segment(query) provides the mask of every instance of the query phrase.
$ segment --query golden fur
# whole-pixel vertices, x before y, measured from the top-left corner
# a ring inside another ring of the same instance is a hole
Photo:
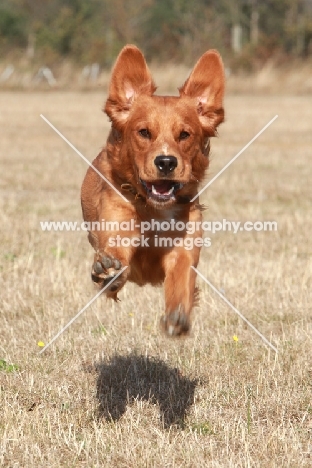
[[[81,190],[82,209],[85,222],[135,220],[136,225],[150,220],[167,221],[197,222],[198,227],[202,218],[200,206],[191,200],[197,193],[199,183],[203,178],[209,163],[209,138],[216,134],[216,128],[224,119],[223,103],[224,83],[223,65],[219,54],[212,50],[202,55],[187,80],[179,90],[180,97],[154,95],[156,88],[143,56],[139,49],[131,45],[123,48],[113,69],[105,111],[111,120],[112,126],[106,146],[93,162],[93,166],[126,197],[126,201],[90,167],[87,172]],[[190,327],[190,313],[194,304],[195,290],[195,273],[191,266],[197,267],[201,248],[195,245],[190,251],[180,245],[171,247],[156,247],[155,236],[174,239],[178,236],[184,238],[201,238],[202,234],[200,227],[191,234],[174,230],[148,232],[149,247],[112,245],[109,238],[138,238],[142,235],[138,228],[128,230],[104,231],[89,230],[89,240],[96,252],[92,270],[92,279],[102,287],[110,281],[123,267],[128,266],[105,292],[110,297],[117,299],[117,294],[127,280],[143,285],[147,283],[154,285],[164,282],[166,310],[162,322],[163,329],[170,335],[178,336],[187,333]]]

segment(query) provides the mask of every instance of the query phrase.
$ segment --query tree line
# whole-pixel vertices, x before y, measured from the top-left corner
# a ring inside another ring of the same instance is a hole
[[[110,66],[122,46],[127,43],[137,44],[144,52],[148,60],[167,61],[189,64],[208,48],[217,48],[236,67],[253,68],[274,55],[285,61],[292,57],[306,57],[312,54],[312,0],[138,0],[1,0],[0,11],[0,51],[2,56],[9,54],[18,56],[22,54],[33,60],[44,60],[48,66],[61,58],[66,57],[83,64],[98,62],[101,66]]]

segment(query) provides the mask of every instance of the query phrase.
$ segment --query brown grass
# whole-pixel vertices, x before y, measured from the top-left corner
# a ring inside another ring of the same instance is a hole
[[[227,80],[227,91],[232,93],[269,94],[281,94],[290,93],[294,95],[312,94],[312,79],[311,75],[312,63],[310,58],[303,60],[290,60],[279,66],[275,59],[269,60],[255,72],[236,71],[229,67],[229,63],[225,61]],[[47,80],[38,78],[38,72],[46,63],[31,64],[24,58],[19,60],[0,57],[0,90],[25,90],[38,92],[52,89]],[[99,74],[95,80],[83,76],[83,68],[67,59],[50,66],[56,82],[52,87],[54,90],[97,91],[100,87],[107,90],[111,74],[111,69],[101,68]],[[175,65],[169,62],[161,65],[154,63],[149,64],[153,76],[157,84],[162,90],[166,89],[170,93],[174,95],[192,69],[183,64]],[[5,71],[13,65],[15,70],[8,79],[4,79]]]
[[[267,350],[255,334],[200,280],[201,296],[200,305],[195,311],[191,336],[184,340],[170,340],[159,333],[158,322],[164,308],[162,290],[128,284],[120,295],[122,302],[117,305],[100,298],[40,357],[37,341],[47,342],[96,294],[89,277],[93,254],[84,232],[42,232],[38,223],[43,220],[81,220],[79,190],[87,165],[38,117],[41,112],[91,161],[105,140],[109,125],[100,110],[104,101],[103,94],[52,93],[32,94],[13,93],[1,95],[0,214],[1,229],[0,250],[1,287],[0,395],[1,409],[0,432],[0,465],[7,467],[200,467],[309,467],[312,455],[311,354],[312,311],[311,307],[312,251],[311,185],[312,97],[231,96],[226,99],[227,120],[212,145],[211,178],[277,113],[279,118],[207,191],[201,201],[210,207],[205,213],[206,220],[274,220],[278,222],[278,232],[219,233],[212,236],[212,247],[203,251],[199,269],[267,337],[279,348],[279,356]]]

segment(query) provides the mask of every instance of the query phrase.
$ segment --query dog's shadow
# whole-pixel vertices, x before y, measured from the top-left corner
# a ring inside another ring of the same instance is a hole
[[[116,421],[125,413],[127,406],[135,399],[144,400],[154,403],[158,403],[161,423],[165,429],[175,425],[183,429],[187,411],[194,401],[194,392],[198,381],[182,376],[176,368],[172,368],[161,360],[136,354],[131,354],[127,356],[114,355],[109,361],[96,363],[96,368],[98,373],[97,386],[97,398],[99,402],[99,418],[103,417],[112,421]]]

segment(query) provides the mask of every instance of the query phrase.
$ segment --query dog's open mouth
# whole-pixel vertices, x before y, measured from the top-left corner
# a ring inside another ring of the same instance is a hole
[[[175,192],[183,187],[182,183],[170,180],[157,180],[152,182],[148,182],[141,180],[140,181],[146,192],[148,197],[157,201],[167,201],[175,197]]]

